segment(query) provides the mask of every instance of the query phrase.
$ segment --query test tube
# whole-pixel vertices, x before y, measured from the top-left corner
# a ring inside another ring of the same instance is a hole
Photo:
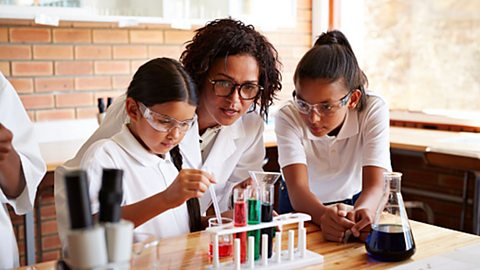
[[[274,191],[274,184],[263,183],[261,187],[262,192],[261,195],[262,204],[261,207],[261,222],[271,222],[273,219],[273,213]],[[272,241],[274,234],[274,228],[266,228],[261,230],[261,234],[268,234],[268,258],[271,258],[272,254]],[[263,247],[262,250],[263,252]]]
[[[248,225],[260,224],[261,220],[261,211],[260,190],[257,185],[253,185],[248,187]],[[261,231],[260,230],[248,231],[248,236],[254,236],[254,257],[257,261],[260,257],[260,243],[261,239],[260,235]]]
[[[247,202],[248,194],[247,189],[242,188],[238,187],[234,189],[234,227],[242,227],[247,225]],[[235,234],[235,238],[238,238],[240,241],[240,260],[243,264],[246,260],[247,238],[247,232],[240,232]]]

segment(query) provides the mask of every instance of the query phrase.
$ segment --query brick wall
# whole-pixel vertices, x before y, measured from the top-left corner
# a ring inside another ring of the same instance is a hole
[[[36,25],[30,20],[10,20],[0,19],[0,70],[9,79],[16,89],[32,121],[44,121],[64,119],[76,119],[97,117],[96,99],[100,97],[117,96],[124,92],[132,76],[140,65],[152,58],[165,56],[178,59],[184,48],[183,43],[191,39],[195,30],[175,30],[166,25],[145,25],[129,28],[118,28],[115,23],[63,22],[57,27]],[[295,28],[264,32],[278,51],[283,65],[282,72],[284,89],[279,97],[289,97],[293,87],[292,78],[296,64],[311,45],[311,0],[297,0],[297,22]],[[36,221],[41,220],[41,238],[37,237],[37,261],[57,259],[59,255],[59,242],[57,238],[53,197],[47,194],[42,198],[40,216],[36,216]],[[14,217],[13,221],[15,225],[23,264],[23,219]]]
[[[143,25],[131,28],[119,28],[113,23],[61,22],[58,27],[36,25],[30,20],[4,20],[0,21],[0,69],[12,83],[18,92],[23,103],[33,121],[44,121],[62,119],[95,118],[97,98],[111,96],[115,97],[124,92],[132,76],[140,65],[152,58],[164,56],[177,59],[184,48],[183,43],[191,39],[193,35],[193,30],[174,30],[165,25]],[[282,72],[285,91],[280,95],[287,98],[293,89],[292,78],[295,65],[311,44],[311,1],[298,1],[298,18],[295,28],[264,32],[277,49],[284,65]]]

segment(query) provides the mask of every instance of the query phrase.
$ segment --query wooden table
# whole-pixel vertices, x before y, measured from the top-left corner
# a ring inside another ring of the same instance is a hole
[[[324,263],[319,265],[312,266],[307,269],[383,269],[388,268],[448,252],[458,248],[480,243],[480,237],[473,235],[434,226],[418,222],[411,221],[412,229],[416,245],[416,252],[411,259],[401,262],[389,263],[374,261],[367,256],[364,244],[359,242],[343,243],[326,242],[323,238],[318,226],[311,223],[306,223],[307,233],[307,248],[324,256]],[[203,232],[189,234],[184,236],[161,240],[159,247],[159,269],[203,269],[212,263],[208,260],[207,252],[209,240],[209,235]],[[35,269],[42,270],[54,270],[56,262],[52,261],[33,265]],[[283,240],[283,249],[287,249],[287,240],[285,236],[287,229],[295,229],[295,225],[284,227]],[[29,269],[27,266],[19,269]]]
[[[414,128],[396,127],[390,127],[390,148],[392,152],[405,153],[416,156],[424,157],[425,153],[432,152],[445,154],[450,158],[444,162],[455,165],[460,163],[464,165],[471,164],[467,167],[463,166],[457,166],[459,170],[464,170],[472,172],[475,176],[475,182],[473,206],[473,229],[476,234],[480,235],[480,143],[480,133],[444,131]],[[267,126],[264,137],[266,147],[276,147],[276,137],[272,126]]]

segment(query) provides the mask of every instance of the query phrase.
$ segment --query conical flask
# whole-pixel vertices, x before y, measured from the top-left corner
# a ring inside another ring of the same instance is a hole
[[[401,178],[402,174],[397,172],[385,172],[384,177],[385,183],[383,196],[378,206],[374,220],[371,226],[371,231],[366,241],[366,249],[369,255],[375,259],[383,261],[400,261],[410,258],[415,252],[415,245],[411,229],[404,204],[400,190],[401,184]]]

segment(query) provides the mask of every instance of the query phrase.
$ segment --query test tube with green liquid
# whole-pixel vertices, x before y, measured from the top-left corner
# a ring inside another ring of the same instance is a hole
[[[257,185],[253,185],[248,187],[248,220],[247,222],[249,225],[260,224],[261,220],[261,209],[260,190]],[[260,230],[248,231],[248,236],[254,236],[255,239],[254,244],[255,245],[254,250],[254,259],[257,260],[260,258],[260,243],[261,239]]]

